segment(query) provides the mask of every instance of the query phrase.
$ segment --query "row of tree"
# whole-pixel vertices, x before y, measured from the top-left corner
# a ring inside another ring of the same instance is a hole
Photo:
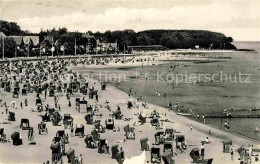
[[[21,30],[20,26],[14,22],[0,21],[0,32],[2,32],[8,36],[14,36],[35,35],[39,36],[40,43],[46,47],[47,47],[47,51],[44,52],[49,55],[51,47],[55,47],[54,54],[61,54],[64,52],[60,50],[61,45],[65,47],[65,54],[74,54],[75,48],[75,39],[77,43],[77,49],[76,47],[77,54],[86,54],[86,47],[88,47],[89,52],[93,52],[98,45],[99,47],[98,42],[109,43],[113,43],[117,42],[119,51],[122,52],[127,49],[127,46],[144,45],[161,45],[167,48],[172,49],[178,49],[195,48],[196,45],[202,48],[209,49],[207,48],[216,49],[235,49],[236,47],[232,44],[233,40],[231,37],[227,37],[223,34],[209,31],[201,30],[149,30],[138,32],[132,30],[114,31],[106,31],[105,33],[88,31],[86,33],[78,32],[70,32],[65,28],[54,29],[48,30],[42,30],[38,33],[32,33],[27,30],[25,31]],[[6,52],[5,53],[7,57],[12,57],[15,52],[15,42],[10,38],[8,38],[4,41],[6,42],[5,47]],[[26,51],[30,51],[32,54],[39,55],[39,48],[34,48],[28,49],[20,47],[18,54],[22,55],[26,55]]]

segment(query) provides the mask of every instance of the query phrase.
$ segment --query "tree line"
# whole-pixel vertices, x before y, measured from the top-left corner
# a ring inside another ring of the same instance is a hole
[[[99,32],[85,31],[87,32],[70,32],[66,27],[55,29],[42,30],[38,33],[33,33],[27,30],[26,31],[22,30],[18,24],[14,22],[0,21],[0,32],[2,32],[7,36],[30,36],[35,35],[39,36],[40,43],[48,47],[48,51],[45,53],[49,54],[52,46],[54,46],[55,50],[54,54],[58,55],[63,53],[60,48],[61,46],[65,46],[65,54],[74,54],[75,48],[75,39],[77,43],[77,54],[86,54],[86,46],[89,46],[89,52],[93,54],[95,49],[98,45],[98,42],[109,43],[118,43],[118,51],[122,52],[127,49],[127,46],[157,45],[161,45],[169,49],[180,49],[195,48],[195,46],[206,49],[236,49],[236,47],[232,44],[233,40],[231,37],[226,37],[224,34],[220,33],[202,30],[149,30],[137,32],[133,31],[135,30],[128,29],[120,31],[111,31],[109,30],[103,33]],[[5,57],[13,57],[15,50],[16,45],[14,41],[10,38],[5,38]],[[31,47],[29,50],[33,56],[39,55],[39,47]],[[26,47],[20,47],[18,55],[25,56],[26,54]],[[2,51],[1,50],[0,55],[2,55]]]

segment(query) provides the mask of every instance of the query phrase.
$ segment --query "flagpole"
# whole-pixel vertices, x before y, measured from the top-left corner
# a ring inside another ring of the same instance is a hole
[[[53,48],[53,36],[52,39],[52,58],[53,56],[53,51],[54,53]]]
[[[17,45],[15,43],[15,59],[17,56]]]
[[[2,56],[3,61],[4,59],[4,37],[2,37],[3,42],[3,46],[2,51],[3,51]]]
[[[75,57],[76,55],[76,37],[75,39]]]
[[[115,52],[116,50],[115,54],[117,54],[117,47],[118,49],[117,42],[117,38],[116,40],[116,45]]]
[[[88,49],[87,51],[88,44],[86,42],[86,56],[88,53]]]
[[[41,59],[41,44],[39,44],[39,49],[40,57]]]
[[[30,40],[29,39],[28,46],[28,55],[27,53],[28,56],[26,57],[29,57],[29,52],[30,54],[29,49]]]

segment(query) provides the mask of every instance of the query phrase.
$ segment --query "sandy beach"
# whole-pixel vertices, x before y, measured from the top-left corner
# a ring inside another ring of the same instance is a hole
[[[98,106],[99,110],[98,114],[102,114],[102,119],[95,115],[94,119],[100,119],[104,127],[105,119],[109,118],[111,113],[105,107],[107,100],[113,112],[119,105],[124,118],[130,118],[130,121],[119,120],[115,120],[115,127],[121,129],[118,133],[108,130],[99,137],[107,139],[109,146],[117,144],[124,149],[126,159],[133,158],[142,154],[140,140],[145,137],[148,137],[151,146],[160,147],[163,151],[163,145],[151,145],[155,142],[154,135],[157,131],[150,123],[150,119],[143,125],[138,124],[138,113],[142,112],[148,116],[154,110],[159,111],[162,120],[168,119],[171,122],[163,122],[162,128],[158,131],[163,131],[167,128],[172,128],[180,134],[184,134],[188,146],[184,153],[177,153],[173,158],[177,164],[187,163],[191,163],[192,160],[189,154],[192,148],[200,148],[201,142],[205,137],[209,137],[211,143],[205,145],[205,159],[213,158],[213,163],[223,163],[227,164],[234,163],[239,163],[239,155],[236,151],[232,161],[230,153],[222,153],[223,145],[221,141],[230,138],[233,142],[234,151],[242,145],[246,146],[250,144],[257,146],[259,142],[223,131],[178,115],[172,111],[152,104],[148,104],[148,109],[141,107],[141,103],[132,97],[130,98],[133,104],[138,104],[139,108],[135,106],[131,109],[127,109],[128,94],[112,86],[108,86],[105,91],[101,91],[100,83],[93,79],[87,79],[90,85],[94,86],[98,90],[99,98]],[[4,122],[8,122],[4,107],[0,107],[1,113],[0,118],[1,122],[0,127],[5,129],[8,140],[14,131],[20,132],[23,140],[23,145],[19,146],[13,146],[10,142],[6,143],[1,143],[0,158],[0,163],[42,163],[51,159],[51,153],[50,146],[52,139],[55,135],[57,130],[64,129],[63,125],[54,127],[51,123],[47,123],[47,127],[49,131],[48,135],[39,135],[37,129],[37,124],[41,122],[41,118],[39,115],[44,113],[32,112],[32,109],[36,111],[35,98],[37,93],[30,93],[26,96],[20,95],[19,99],[12,98],[12,94],[5,92],[1,87],[1,99],[9,105],[11,101],[16,101],[17,109],[9,107],[9,110],[16,113],[16,121],[9,124],[4,124]],[[96,163],[100,164],[113,163],[117,163],[115,159],[111,159],[111,155],[105,154],[99,154],[96,149],[91,149],[87,148],[83,138],[74,137],[70,137],[66,149],[72,148],[76,150],[76,155],[83,154],[83,163]],[[93,129],[93,125],[87,125],[84,117],[86,113],[78,113],[75,109],[75,97],[84,97],[79,93],[73,93],[71,100],[72,106],[68,108],[68,102],[64,93],[55,93],[59,98],[59,103],[61,107],[60,115],[70,113],[74,119],[74,125],[79,124],[84,124],[85,128],[85,135],[90,133]],[[35,139],[36,145],[29,145],[27,138],[27,131],[24,131],[19,128],[21,118],[28,118],[30,121],[30,126],[35,128]],[[123,142],[125,138],[123,128],[126,124],[135,125],[135,140],[127,140]],[[39,95],[43,100],[43,106],[49,104],[52,108],[54,105],[53,96],[45,99],[43,94]],[[24,101],[26,97],[29,102],[28,106],[21,109],[19,104]],[[144,162],[150,161],[150,152],[147,150]],[[85,97],[89,104],[95,104],[94,100]],[[173,142],[174,148],[174,152],[176,152],[175,142]],[[207,134],[210,128],[212,135]],[[70,130],[68,129],[65,131],[70,135]],[[66,157],[63,157],[65,164],[67,161]],[[189,130],[192,123],[193,129]]]

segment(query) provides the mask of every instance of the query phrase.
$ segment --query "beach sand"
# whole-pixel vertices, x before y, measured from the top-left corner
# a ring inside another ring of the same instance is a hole
[[[189,145],[185,153],[174,155],[175,163],[182,164],[191,163],[192,161],[189,154],[192,148],[196,147],[200,148],[201,142],[205,137],[209,136],[211,143],[205,145],[205,159],[214,158],[213,163],[230,164],[234,163],[239,163],[239,155],[236,151],[234,154],[234,160],[231,160],[231,157],[229,153],[222,153],[222,148],[223,146],[221,141],[227,138],[233,140],[233,148],[236,149],[243,145],[254,144],[252,145],[257,145],[260,143],[250,139],[229,133],[207,125],[200,123],[179,115],[167,109],[152,104],[148,104],[149,109],[141,108],[141,103],[138,108],[127,109],[127,105],[126,103],[129,99],[128,94],[112,86],[108,86],[105,92],[100,90],[100,84],[95,80],[89,78],[90,85],[94,85],[98,89],[99,99],[99,113],[103,115],[100,123],[105,127],[105,119],[109,117],[110,112],[105,107],[105,101],[108,100],[112,111],[116,110],[116,106],[119,105],[124,116],[124,118],[133,118],[129,121],[119,120],[115,120],[115,127],[120,127],[121,131],[119,132],[113,132],[108,130],[104,133],[101,134],[101,138],[107,139],[110,147],[117,144],[124,149],[126,158],[130,158],[139,155],[143,152],[140,149],[140,138],[149,137],[150,148],[154,142],[154,135],[156,132],[155,128],[150,124],[148,119],[146,124],[140,126],[136,114],[142,111],[147,114],[156,109],[160,114],[162,119],[169,119],[174,123],[164,122],[163,126],[164,130],[167,128],[172,128],[180,132],[185,136],[187,144]],[[64,125],[55,127],[49,122],[46,124],[49,131],[49,135],[38,135],[37,124],[41,122],[41,117],[38,116],[44,113],[31,112],[31,107],[36,111],[35,99],[36,95],[35,93],[31,93],[26,96],[20,96],[19,99],[14,99],[10,93],[5,93],[1,87],[0,91],[1,99],[9,105],[11,101],[15,100],[17,105],[17,109],[13,109],[9,107],[9,110],[16,113],[16,121],[11,124],[3,124],[3,122],[8,122],[7,119],[8,115],[4,113],[4,108],[0,107],[1,114],[0,117],[0,127],[5,129],[5,133],[8,139],[15,130],[22,133],[23,145],[19,146],[14,146],[10,143],[0,143],[0,163],[42,163],[51,159],[51,154],[50,145],[57,130],[62,130]],[[111,159],[111,155],[105,154],[99,154],[96,149],[91,149],[87,148],[83,138],[73,137],[69,138],[70,143],[66,145],[66,149],[73,148],[75,151],[76,155],[83,154],[83,163],[96,163],[100,164],[113,163],[117,163],[115,159]],[[90,133],[93,129],[93,125],[87,125],[84,117],[86,113],[78,113],[75,109],[75,97],[82,97],[80,93],[75,93],[71,98],[72,107],[68,107],[68,102],[64,93],[57,93],[61,107],[61,114],[70,113],[74,119],[74,125],[79,124],[85,124],[85,135]],[[35,129],[35,139],[36,145],[28,145],[29,143],[27,139],[27,131],[24,131],[19,128],[21,118],[28,118],[30,121],[30,125]],[[125,138],[123,128],[127,123],[131,125],[136,122],[136,140],[128,140],[122,143],[117,143],[117,141],[123,141]],[[48,103],[50,107],[54,107],[53,97],[48,97],[43,103],[43,107]],[[23,103],[25,98],[27,98],[30,106],[20,109],[19,105],[22,100]],[[85,97],[89,104],[94,104],[94,100],[89,100],[87,95]],[[146,161],[151,159],[149,150],[146,154]],[[193,124],[193,131],[190,130],[190,124]],[[207,135],[210,128],[212,136]],[[174,142],[173,141],[174,151],[176,151]],[[160,145],[162,154],[163,145]],[[71,130],[66,130],[69,135]],[[67,161],[66,157],[64,157],[65,164]],[[43,93],[40,97],[44,99]],[[131,101],[136,101],[133,97]],[[99,119],[99,117],[94,117],[94,119]]]

